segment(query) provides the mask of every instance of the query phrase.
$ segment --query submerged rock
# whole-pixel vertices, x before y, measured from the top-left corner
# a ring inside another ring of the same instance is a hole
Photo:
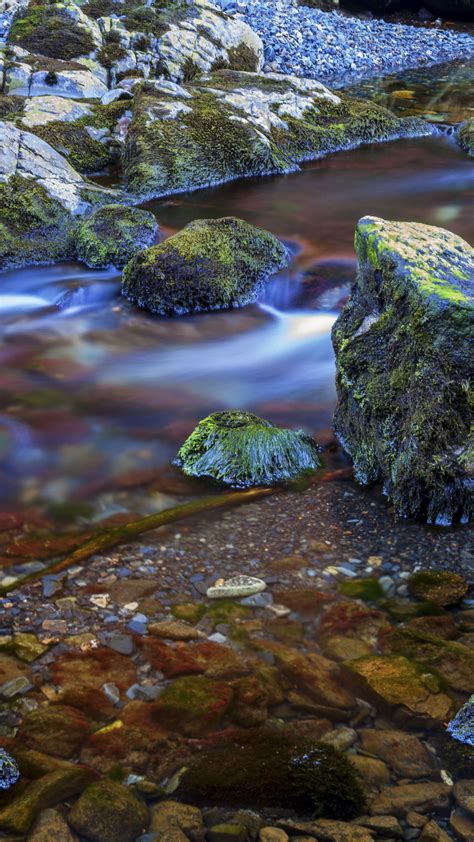
[[[180,449],[174,463],[183,470],[186,475],[213,480],[224,485],[241,488],[270,485],[292,480],[319,467],[318,447],[312,438],[303,432],[281,429],[251,413],[234,410],[214,413],[201,421]]]
[[[240,575],[224,581],[218,582],[207,590],[206,594],[208,598],[214,599],[225,598],[234,598],[245,597],[262,592],[266,589],[266,585],[264,581],[258,578],[245,575]]]
[[[104,779],[87,787],[73,807],[70,814],[70,822],[74,830],[93,842],[133,842],[141,832],[145,829],[148,822],[148,811],[146,805],[128,789],[121,784],[111,780]]]
[[[6,790],[12,787],[18,780],[20,776],[20,772],[17,764],[14,758],[5,750],[0,748],[0,790]]]
[[[198,84],[178,86],[159,80],[145,84],[135,97],[133,118],[126,138],[125,173],[128,191],[141,196],[160,196],[220,183],[244,176],[294,171],[300,162],[363,144],[409,136],[418,136],[433,133],[428,124],[414,118],[400,119],[385,109],[368,101],[350,99],[342,93],[334,94],[318,81],[271,73],[263,75],[222,70],[200,80]]]
[[[336,353],[338,401],[334,423],[339,439],[354,461],[355,478],[364,485],[382,481],[398,515],[444,525],[457,521],[466,522],[471,518],[474,482],[472,473],[473,443],[470,431],[470,340],[474,325],[472,289],[474,278],[474,252],[466,242],[445,230],[415,223],[390,222],[367,216],[359,222],[356,232],[356,246],[359,262],[358,275],[349,300],[333,329],[333,342]]]
[[[447,729],[453,738],[458,741],[467,745],[474,746],[474,695],[472,695],[468,701],[460,708],[455,717],[449,722]]]
[[[152,245],[158,233],[158,225],[153,214],[144,210],[116,205],[108,205],[96,211],[80,225],[77,236],[77,257],[90,267],[97,268],[104,268],[112,265],[121,269],[135,254]]]
[[[474,118],[471,118],[460,125],[457,136],[458,142],[462,149],[468,153],[470,157],[474,157]]]
[[[171,315],[239,307],[256,300],[266,279],[288,263],[288,252],[279,240],[269,232],[251,225],[233,216],[215,220],[197,220],[188,224],[184,229],[161,244],[144,251],[128,263],[123,274],[122,292],[132,302],[152,312],[167,316]]]
[[[408,580],[408,587],[410,592],[415,596],[441,606],[447,606],[452,605],[462,600],[468,590],[468,584],[462,577],[452,571],[430,570],[419,570],[412,574]]]

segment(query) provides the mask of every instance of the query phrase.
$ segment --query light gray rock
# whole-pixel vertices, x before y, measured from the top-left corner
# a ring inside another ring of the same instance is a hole
[[[128,90],[124,88],[120,87],[108,91],[102,96],[101,100],[101,104],[106,105],[118,100],[129,99],[133,98],[133,94]]]
[[[92,112],[92,108],[89,104],[83,103],[78,103],[71,99],[58,96],[38,96],[36,97],[28,98],[25,102],[22,122],[25,127],[43,126],[52,121],[73,122],[83,117],[88,115]]]

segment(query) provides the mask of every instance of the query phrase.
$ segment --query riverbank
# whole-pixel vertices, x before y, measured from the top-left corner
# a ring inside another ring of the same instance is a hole
[[[467,59],[474,55],[474,38],[468,33],[451,31],[439,26],[417,26],[389,23],[379,19],[364,20],[334,12],[325,12],[299,4],[290,0],[278,0],[274,3],[256,3],[249,0],[218,0],[222,9],[247,23],[262,39],[265,50],[264,72],[272,71],[313,78],[334,86],[346,85],[361,79],[411,68],[424,67],[458,59]]]

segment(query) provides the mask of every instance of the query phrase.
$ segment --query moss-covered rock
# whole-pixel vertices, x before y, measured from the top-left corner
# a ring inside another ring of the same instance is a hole
[[[150,246],[156,238],[158,231],[158,225],[153,214],[140,209],[115,205],[107,205],[97,210],[79,226],[77,234],[77,257],[91,267],[104,268],[112,265],[120,269],[137,253]]]
[[[460,575],[450,571],[430,570],[420,570],[411,575],[408,581],[408,588],[413,595],[423,600],[434,603],[441,606],[448,606],[456,603],[463,599],[468,590],[468,584]]]
[[[383,643],[384,651],[393,654],[402,654],[436,670],[452,689],[462,692],[470,692],[474,687],[474,650],[456,641],[446,640],[437,637],[414,629],[398,628],[385,635]]]
[[[127,264],[123,276],[122,293],[139,306],[161,315],[170,315],[238,307],[256,300],[265,281],[288,262],[288,251],[273,234],[233,217],[227,217],[216,220],[195,220],[176,235],[138,255]]]
[[[19,11],[15,18],[9,34],[9,42],[33,53],[59,59],[67,60],[88,54],[94,50],[95,44],[89,30],[84,26],[76,22],[61,3],[33,2]]]
[[[0,811],[0,830],[17,834],[22,836],[27,833],[38,813],[42,810],[78,795],[89,784],[97,777],[95,772],[82,766],[74,766],[76,767],[50,772],[27,786],[23,792]]]
[[[336,351],[338,403],[334,423],[339,439],[354,461],[355,478],[364,485],[381,481],[399,516],[421,518],[433,523],[450,524],[457,519],[465,523],[472,514],[472,482],[473,443],[470,427],[473,399],[469,385],[470,367],[470,340],[474,326],[472,287],[474,275],[474,253],[466,241],[444,230],[414,223],[390,222],[367,216],[359,222],[356,232],[356,247],[359,263],[357,278],[349,300],[333,329],[333,343]]]
[[[216,728],[226,713],[232,701],[233,695],[232,689],[228,684],[221,681],[215,681],[199,675],[179,678],[166,688],[154,706],[154,716],[158,724],[175,729],[182,733],[196,736]]]
[[[418,724],[422,723],[428,727],[445,722],[453,708],[453,703],[445,688],[445,683],[435,671],[403,656],[394,655],[386,656],[368,656],[355,660],[348,661],[344,663],[347,678],[357,692],[363,697],[376,704],[382,712],[390,712],[399,723]]]
[[[383,598],[384,592],[382,587],[377,579],[371,578],[363,579],[350,579],[340,582],[338,586],[339,592],[346,597],[353,599],[359,599],[368,602],[375,602]]]
[[[148,811],[146,805],[134,795],[132,791],[121,784],[110,780],[102,780],[87,787],[72,808],[69,818],[70,823],[74,830],[93,842],[133,842],[146,827],[148,822]]]
[[[196,756],[183,776],[178,791],[188,798],[218,805],[245,804],[247,808],[276,807],[297,808],[314,813],[318,817],[350,819],[360,814],[365,809],[365,796],[357,773],[346,757],[331,746],[302,739],[291,733],[291,727],[255,730],[222,739]]]
[[[318,448],[313,439],[301,431],[294,431],[281,429],[251,413],[238,411],[227,411],[215,413],[202,420],[180,449],[174,462],[189,476],[210,479],[224,485],[243,488],[254,486],[271,485],[292,480],[319,467]]]
[[[159,196],[198,188],[246,176],[294,171],[300,162],[366,143],[431,133],[427,124],[415,119],[399,119],[385,109],[368,101],[352,100],[342,94],[334,94],[317,81],[275,74],[259,74],[221,70],[193,85],[180,86],[158,81],[144,84],[142,92],[134,99],[134,116],[126,139],[125,173],[129,191],[142,196]]]
[[[20,731],[20,741],[29,748],[38,751],[52,754],[59,757],[68,758],[74,756],[89,735],[91,730],[90,724],[84,714],[72,707],[65,705],[43,705],[27,714],[24,719]]]
[[[463,123],[459,128],[457,136],[458,142],[462,149],[468,153],[470,157],[474,157],[474,118],[471,118]]]

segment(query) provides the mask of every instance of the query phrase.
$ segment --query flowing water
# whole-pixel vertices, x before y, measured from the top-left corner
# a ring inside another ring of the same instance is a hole
[[[330,339],[331,326],[348,293],[356,269],[353,241],[355,223],[366,214],[444,226],[467,239],[472,239],[474,174],[472,162],[458,147],[453,136],[447,131],[436,136],[357,149],[305,165],[301,172],[285,176],[247,180],[147,204],[156,214],[164,237],[194,219],[234,214],[271,231],[288,243],[294,257],[289,268],[271,281],[260,303],[240,310],[165,320],[142,313],[120,297],[120,275],[115,271],[93,271],[76,264],[29,268],[2,274],[0,290],[1,359],[0,470],[2,506],[84,499],[142,469],[164,470],[181,442],[200,418],[211,411],[231,407],[248,408],[278,423],[299,426],[318,437],[327,435],[335,400],[333,354]],[[420,114],[446,126],[471,115],[474,67],[459,65],[383,79],[358,87],[358,95],[371,96],[402,113]]]

